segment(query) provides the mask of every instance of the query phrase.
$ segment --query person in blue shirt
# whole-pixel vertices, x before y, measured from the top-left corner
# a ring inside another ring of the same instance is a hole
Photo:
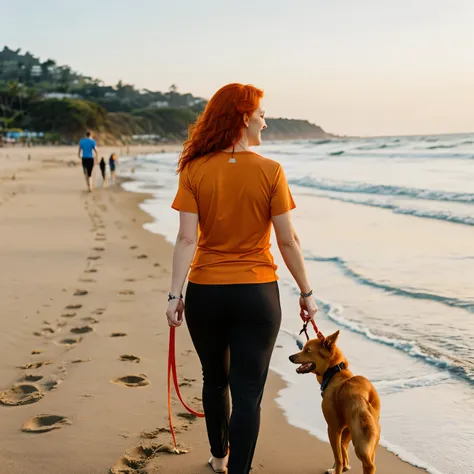
[[[79,158],[82,158],[82,165],[87,187],[90,193],[93,189],[93,185],[92,172],[94,165],[98,160],[98,152],[96,146],[96,142],[91,137],[91,132],[87,131],[85,137],[80,140],[78,154]]]

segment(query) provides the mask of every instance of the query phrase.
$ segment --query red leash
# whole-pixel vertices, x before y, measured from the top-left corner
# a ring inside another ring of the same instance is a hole
[[[176,366],[175,341],[175,327],[170,327],[169,340],[168,369],[168,411],[170,431],[173,439],[175,450],[178,451],[175,433],[172,421],[171,404],[171,379],[173,379],[174,387],[177,395],[183,406],[188,412],[197,417],[204,417],[204,413],[200,413],[187,406],[182,397],[179,388]]]

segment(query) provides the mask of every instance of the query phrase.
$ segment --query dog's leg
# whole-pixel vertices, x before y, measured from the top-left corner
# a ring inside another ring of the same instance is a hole
[[[343,474],[343,459],[341,443],[341,431],[332,430],[332,429],[328,427],[328,434],[331,446],[333,451],[335,463],[333,469],[330,469],[326,472],[329,474]]]
[[[343,461],[343,471],[345,472],[351,469],[349,463],[348,450],[348,446],[351,440],[351,435],[348,427],[346,427],[343,431],[341,437],[341,445]]]
[[[363,474],[375,474],[376,471],[375,464],[373,464],[372,460],[368,459],[364,459],[362,460],[363,468]]]

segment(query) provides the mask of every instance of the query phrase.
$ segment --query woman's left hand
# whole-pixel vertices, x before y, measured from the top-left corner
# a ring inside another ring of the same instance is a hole
[[[178,327],[182,324],[183,320],[184,304],[182,299],[173,299],[169,301],[168,308],[166,312],[167,320],[168,318],[168,323],[170,327]]]

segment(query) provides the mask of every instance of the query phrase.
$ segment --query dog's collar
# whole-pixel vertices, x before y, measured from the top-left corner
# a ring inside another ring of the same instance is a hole
[[[345,369],[346,367],[344,362],[342,362],[332,367],[326,370],[326,371],[323,375],[321,386],[321,396],[323,396],[323,393],[329,384],[329,383],[335,374]]]

